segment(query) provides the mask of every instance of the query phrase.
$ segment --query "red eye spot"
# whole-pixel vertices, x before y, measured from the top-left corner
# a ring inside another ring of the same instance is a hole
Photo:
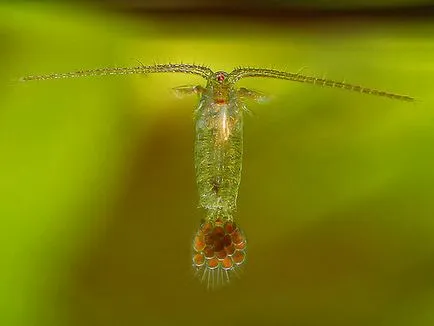
[[[219,73],[217,76],[217,81],[220,82],[224,81],[225,77],[223,73]]]

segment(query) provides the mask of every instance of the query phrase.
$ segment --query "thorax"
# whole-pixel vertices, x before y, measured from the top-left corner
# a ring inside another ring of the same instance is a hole
[[[218,88],[212,88],[203,93],[196,114],[196,128],[198,132],[202,131],[211,131],[213,134],[217,143],[227,142],[232,137],[240,132],[242,127],[242,105],[236,95],[236,91],[232,88],[228,87],[220,87]]]

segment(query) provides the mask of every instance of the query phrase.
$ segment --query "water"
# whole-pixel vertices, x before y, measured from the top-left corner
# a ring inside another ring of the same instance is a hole
[[[253,68],[238,68],[229,73],[221,71],[214,72],[207,67],[189,64],[157,64],[157,65],[115,68],[105,68],[64,73],[23,77],[22,81],[74,78],[92,76],[161,73],[182,73],[198,75],[207,80],[206,86],[181,86],[174,89],[176,95],[181,96],[193,94],[200,96],[199,104],[195,112],[196,131],[195,150],[195,160],[196,178],[199,197],[199,206],[205,210],[205,216],[193,240],[192,264],[200,280],[210,289],[229,282],[233,275],[238,275],[238,271],[245,263],[247,251],[247,240],[242,230],[234,221],[239,187],[241,178],[243,151],[243,114],[247,111],[245,100],[252,100],[262,103],[267,98],[261,93],[244,88],[237,88],[236,84],[241,78],[253,77],[281,79],[333,88],[339,88],[361,93],[405,101],[414,101],[412,97],[327,79],[308,76],[298,73],[292,73],[269,69]]]

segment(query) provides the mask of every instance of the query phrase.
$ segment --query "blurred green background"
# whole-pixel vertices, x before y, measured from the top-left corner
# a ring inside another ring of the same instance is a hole
[[[177,1],[64,3],[15,1],[0,3],[0,258],[0,325],[105,325],[369,325],[434,325],[434,151],[434,27],[428,8],[418,8],[413,0],[406,16],[405,1],[376,1],[373,8],[351,3],[351,11],[332,11],[347,7],[343,2],[301,1],[250,2],[215,2],[213,6]],[[175,99],[170,88],[187,84],[205,84],[199,77],[175,74],[103,77],[24,83],[17,82],[20,76],[101,67],[138,65],[138,60],[144,64],[175,62],[206,64],[214,70],[232,70],[236,65],[275,68],[319,76],[414,96],[418,101],[409,103],[285,81],[253,79],[239,84],[272,95],[271,103],[248,105],[254,115],[246,117],[244,170],[236,218],[249,240],[248,262],[241,278],[225,288],[210,293],[193,276],[190,266],[191,240],[204,213],[198,210],[193,165],[193,113],[197,98]]]

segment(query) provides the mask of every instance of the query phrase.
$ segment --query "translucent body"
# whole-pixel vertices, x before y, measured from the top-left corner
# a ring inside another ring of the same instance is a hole
[[[196,176],[199,195],[199,205],[209,211],[208,218],[212,218],[215,212],[219,213],[221,218],[230,219],[235,208],[241,176],[243,144],[243,105],[239,100],[234,89],[229,89],[222,97],[220,90],[225,85],[219,85],[207,87],[206,91],[202,94],[199,106],[196,112],[196,121],[195,160]]]
[[[413,97],[401,95],[337,81],[270,69],[252,68],[237,68],[230,73],[220,72],[215,73],[206,67],[190,64],[159,64],[155,65],[121,68],[106,68],[47,75],[23,77],[23,81],[82,77],[89,76],[164,73],[182,73],[199,75],[207,80],[206,88],[199,86],[182,86],[175,89],[177,95],[200,94],[199,105],[195,113],[196,132],[195,149],[195,163],[197,184],[199,196],[199,205],[205,209],[206,213],[204,220],[196,232],[193,242],[192,263],[202,281],[206,281],[209,288],[229,281],[231,273],[237,273],[237,268],[243,265],[246,259],[247,241],[242,231],[233,220],[241,177],[243,145],[243,112],[245,108],[243,101],[248,98],[262,103],[265,97],[260,93],[243,88],[238,89],[234,86],[239,79],[250,77],[257,77],[281,79],[333,88],[338,88],[356,92],[405,101],[413,101]]]
[[[207,285],[213,287],[229,281],[231,272],[243,264],[246,256],[246,240],[240,228],[233,223],[233,213],[236,209],[236,204],[241,177],[243,146],[243,112],[245,108],[233,84],[225,83],[226,73],[218,72],[214,80],[209,81],[206,88],[201,90],[201,98],[195,116],[196,129],[195,152],[195,159],[196,177],[199,196],[199,205],[206,210],[205,220],[199,228],[194,239],[193,248],[193,264],[202,280],[206,280]]]

